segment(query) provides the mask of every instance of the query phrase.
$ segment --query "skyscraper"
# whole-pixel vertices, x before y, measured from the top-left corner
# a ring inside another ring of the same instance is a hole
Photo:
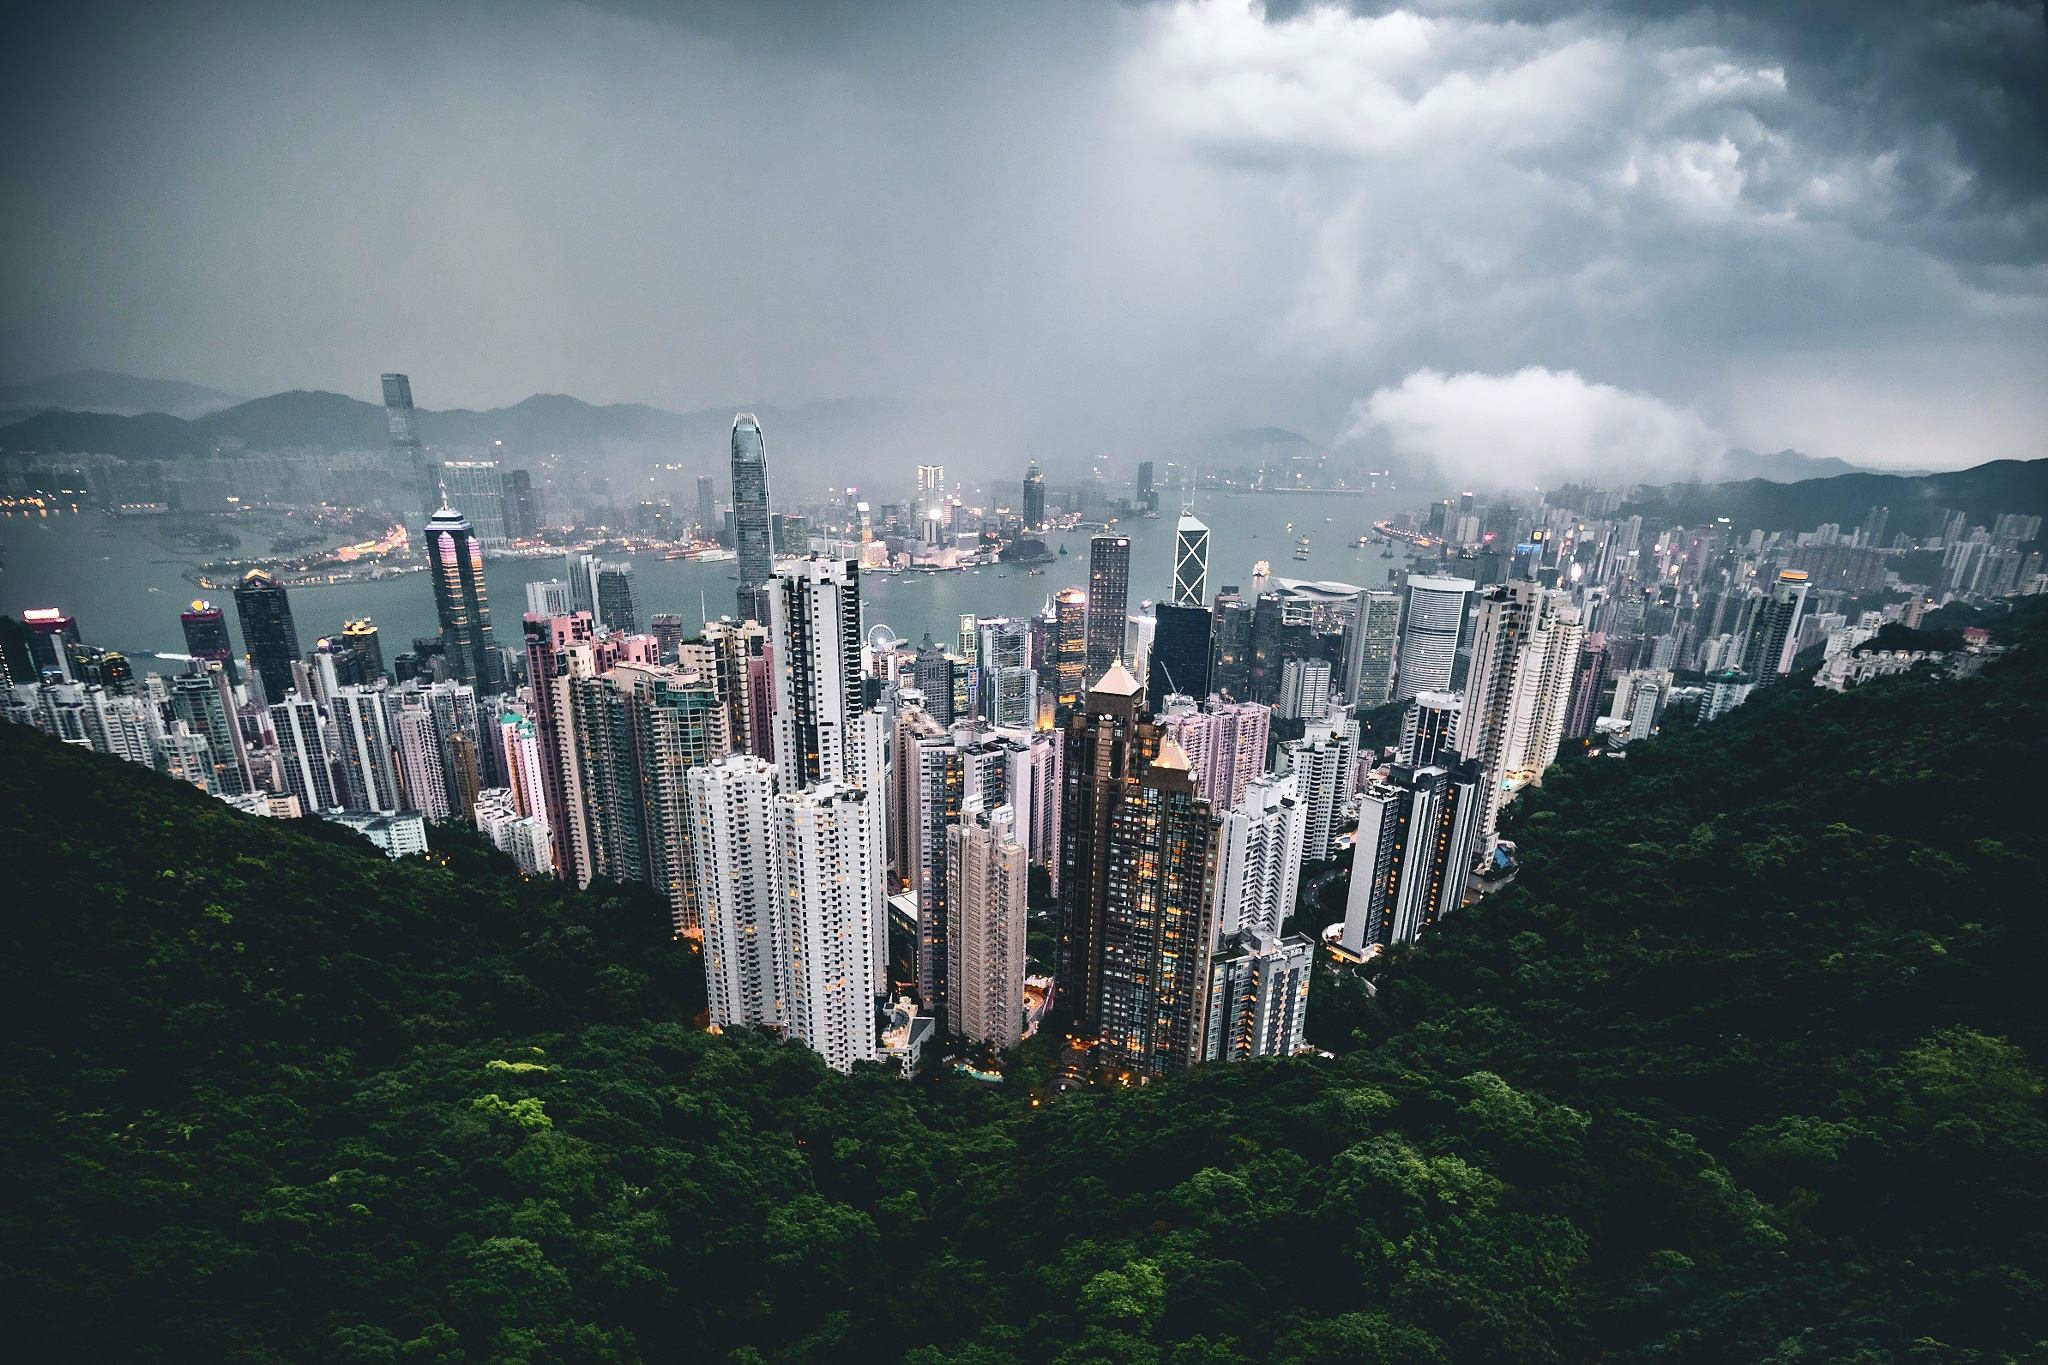
[[[1177,523],[1173,571],[1172,604],[1184,607],[1204,607],[1207,600],[1206,591],[1210,534],[1209,528],[1189,511],[1184,511]]]
[[[444,504],[437,472],[429,465],[424,444],[420,437],[409,377],[400,373],[385,373],[381,380],[394,473],[415,490],[422,518],[432,518]]]
[[[1410,767],[1421,768],[1455,760],[1458,754],[1458,726],[1463,700],[1462,693],[1432,691],[1418,693],[1404,714],[1399,751],[1399,762]]]
[[[350,684],[339,688],[328,699],[329,716],[333,725],[343,781],[343,807],[355,812],[390,813],[403,808],[382,699],[376,691]],[[457,815],[465,818],[469,813],[466,805]]]
[[[1393,700],[1407,700],[1419,692],[1449,690],[1455,673],[1457,652],[1469,598],[1475,587],[1474,580],[1420,576],[1409,578],[1405,629],[1400,646],[1398,674]]]
[[[1780,571],[1767,600],[1760,604],[1751,620],[1743,660],[1743,667],[1759,684],[1787,674],[1798,651],[1799,630],[1809,585],[1809,576],[1805,571],[1787,569]]]
[[[1005,804],[990,810],[976,804],[945,830],[950,925],[947,944],[950,993],[946,1020],[953,1033],[1000,1048],[1012,1048],[1021,1041],[1027,924],[1027,854],[1014,833],[1015,810]]]
[[[242,795],[254,789],[253,778],[233,699],[224,670],[216,665],[194,665],[202,671],[176,677],[171,682],[171,698],[176,718],[207,743],[216,779],[210,789],[230,795]]]
[[[597,556],[588,553],[572,552],[565,557],[569,599],[568,613],[585,612],[591,615],[593,625],[604,625],[599,611],[597,585],[601,564]]]
[[[737,594],[740,619],[766,622],[767,610],[763,589],[771,582],[774,571],[774,547],[770,517],[770,490],[764,438],[758,419],[752,414],[738,414],[734,420],[730,439],[735,545],[739,583]]]
[[[1357,749],[1357,721],[1348,718],[1338,725],[1310,725],[1303,739],[1288,741],[1280,746],[1280,771],[1298,776],[1298,790],[1305,814],[1303,857],[1322,862],[1331,858],[1334,840],[1348,804]]]
[[[1417,769],[1396,764],[1387,781],[1372,783],[1363,794],[1341,945],[1352,955],[1362,955],[1412,940],[1462,905],[1467,877],[1478,844],[1484,775],[1476,761],[1464,760]]]
[[[461,510],[470,521],[480,539],[490,548],[500,548],[509,541],[504,486],[499,465],[493,461],[448,461],[441,464],[441,479],[447,506]]]
[[[1331,668],[1327,660],[1310,658],[1289,658],[1282,662],[1279,696],[1274,713],[1281,718],[1321,721],[1329,711],[1331,691]]]
[[[1221,936],[1254,929],[1276,935],[1294,909],[1305,834],[1305,813],[1297,795],[1297,778],[1292,774],[1273,774],[1255,779],[1240,806],[1222,813],[1216,889],[1216,932]]]
[[[1253,606],[1242,599],[1235,586],[1226,586],[1218,594],[1212,606],[1211,645],[1212,649],[1211,692],[1232,702],[1251,701],[1251,681]]]
[[[311,698],[279,692],[281,700],[271,703],[270,713],[286,787],[299,800],[302,812],[308,817],[342,808],[334,787],[331,767],[317,705]]]
[[[1063,726],[1080,704],[1084,689],[1089,603],[1087,594],[1078,588],[1066,588],[1055,595],[1053,617],[1047,651],[1050,668],[1040,666],[1041,682],[1050,680],[1054,695],[1056,724]]]
[[[1142,713],[1137,682],[1114,663],[1066,726],[1061,841],[1059,988],[1082,1033],[1096,1037],[1098,1065],[1121,1071],[1157,1074],[1194,1061],[1204,1018],[1216,843],[1211,807],[1179,746]]]
[[[196,660],[220,664],[227,674],[230,684],[240,684],[240,676],[223,610],[206,600],[193,600],[180,618],[188,653]]]
[[[848,1072],[854,1062],[877,1057],[874,999],[884,976],[887,929],[881,887],[879,806],[870,793],[828,781],[795,793],[779,795],[774,802],[775,833],[781,861],[783,958],[788,1035],[817,1051],[833,1068]]]
[[[515,469],[507,472],[504,498],[508,535],[515,539],[526,540],[535,538],[539,531],[537,503],[532,488],[529,470]]]
[[[75,680],[70,651],[81,642],[76,620],[57,608],[30,608],[22,611],[21,620],[33,664],[42,677],[54,676],[63,681]]]
[[[1163,711],[1165,696],[1176,693],[1200,700],[1210,695],[1212,654],[1211,643],[1212,616],[1208,608],[1197,604],[1158,603],[1154,609],[1156,622],[1147,677],[1147,709],[1156,715]]]
[[[709,989],[711,1025],[719,1029],[785,1027],[781,954],[782,881],[779,849],[774,839],[775,766],[761,757],[734,755],[708,766],[690,769],[687,779],[693,825],[691,845],[703,925],[703,952]]]
[[[1005,746],[987,741],[987,732],[965,724],[949,732],[935,725],[918,727],[904,738],[910,749],[898,755],[902,773],[914,786],[898,803],[909,822],[899,856],[909,859],[900,866],[918,897],[918,979],[922,1008],[945,1028],[958,1031],[948,971],[956,955],[950,942],[958,908],[950,896],[953,884],[949,862],[949,829],[959,822],[969,808],[992,809],[1005,803],[1010,773],[1009,754]]]
[[[1026,531],[1043,529],[1046,524],[1045,509],[1045,493],[1043,476],[1037,463],[1033,461],[1029,464],[1022,486],[1023,521]]]
[[[342,638],[357,656],[365,683],[373,684],[386,675],[378,629],[369,617],[344,622]]]
[[[469,522],[458,511],[446,509],[436,512],[426,528],[425,545],[449,677],[473,685],[484,695],[494,695],[503,688],[503,664],[493,634],[484,577],[482,546]]]
[[[697,501],[697,539],[702,540],[714,540],[722,523],[717,507],[714,478],[710,475],[702,475],[696,479]]]
[[[1218,1062],[1244,1061],[1263,1056],[1287,1056],[1301,1051],[1314,947],[1307,937],[1248,930],[1223,936],[1213,956],[1202,1060]]]
[[[1359,596],[1358,605],[1346,635],[1345,667],[1341,685],[1346,699],[1353,707],[1377,707],[1389,702],[1395,686],[1394,666],[1397,655],[1401,608],[1400,595],[1388,590],[1365,590]]]
[[[598,573],[597,586],[598,618],[607,629],[620,634],[634,634],[639,632],[640,615],[637,590],[637,576],[633,565],[628,560],[603,564]]]
[[[1154,480],[1154,461],[1147,460],[1139,463],[1136,484],[1138,503],[1145,511],[1156,514],[1158,507],[1158,498]]]
[[[1482,846],[1489,846],[1496,830],[1498,809],[1505,795],[1537,779],[1555,758],[1567,721],[1580,635],[1578,613],[1565,592],[1542,589],[1531,581],[1514,580],[1483,590],[1459,724],[1459,753],[1480,762],[1486,773],[1481,830]]]
[[[1130,551],[1128,536],[1099,535],[1091,537],[1085,663],[1086,682],[1100,677],[1122,654],[1126,625]]]
[[[525,586],[526,609],[529,614],[547,617],[571,615],[574,610],[569,583],[561,579],[529,581]]]

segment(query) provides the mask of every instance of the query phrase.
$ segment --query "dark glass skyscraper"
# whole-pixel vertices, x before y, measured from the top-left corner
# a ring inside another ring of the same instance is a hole
[[[734,512],[734,530],[739,582],[738,603],[741,618],[767,622],[767,597],[761,590],[772,582],[774,547],[770,515],[770,490],[763,432],[755,415],[742,413],[735,417],[731,434],[731,463]]]
[[[260,679],[265,698],[273,705],[281,702],[293,686],[292,664],[302,656],[286,589],[275,577],[260,570],[251,570],[233,589],[249,664]]]
[[[221,663],[231,685],[240,683],[240,675],[223,610],[208,601],[194,600],[180,618],[188,652],[195,660]]]
[[[394,471],[399,477],[410,480],[418,496],[422,516],[430,518],[443,505],[438,475],[429,467],[424,444],[420,438],[409,377],[401,373],[385,373],[381,378]]]
[[[425,542],[449,678],[474,685],[481,694],[497,694],[503,687],[503,660],[495,645],[484,579],[482,546],[470,524],[459,511],[444,509],[435,514],[426,528]]]
[[[1126,631],[1130,552],[1130,539],[1124,536],[1102,535],[1091,537],[1085,670],[1090,683],[1104,674],[1111,664],[1122,656]]]
[[[1164,698],[1171,693],[1182,693],[1200,701],[1210,694],[1212,616],[1205,606],[1159,603],[1154,607],[1156,623],[1147,680],[1147,708],[1156,716],[1164,711]]]
[[[504,497],[508,535],[516,539],[532,539],[538,535],[537,505],[534,498],[529,470],[515,469],[507,473]]]
[[[1045,492],[1043,476],[1035,460],[1029,466],[1023,481],[1023,518],[1026,529],[1037,529],[1045,526]]]

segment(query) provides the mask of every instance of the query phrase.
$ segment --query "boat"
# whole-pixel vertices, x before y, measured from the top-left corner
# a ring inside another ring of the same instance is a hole
[[[1067,547],[1062,543],[1059,550],[1059,554],[1065,557],[1068,553]]]

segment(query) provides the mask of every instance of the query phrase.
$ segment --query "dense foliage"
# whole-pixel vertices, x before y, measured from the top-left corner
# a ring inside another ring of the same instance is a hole
[[[1616,758],[1572,759],[1509,809],[1526,864],[1518,881],[1371,973],[1319,978],[1310,1023],[1334,1057],[1208,1068],[1162,1085],[1032,1102],[1019,1087],[830,1073],[801,1048],[701,1032],[698,965],[640,891],[530,884],[475,841],[440,831],[434,858],[398,864],[319,824],[255,821],[143,771],[0,726],[0,822],[18,865],[4,920],[6,1186],[0,1196],[0,1274],[11,1341],[22,1358],[107,1360],[1084,1362],[1998,1361],[2048,1359],[2048,1124],[2043,1111],[2044,839],[2030,786],[2044,766],[2044,651],[2023,651],[1965,682],[1916,673],[1837,695],[1779,687],[1728,718]]]

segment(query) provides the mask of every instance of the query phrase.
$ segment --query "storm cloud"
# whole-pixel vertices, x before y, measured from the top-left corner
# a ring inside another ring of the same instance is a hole
[[[1194,448],[1219,429],[1255,425],[1439,446],[1450,467],[1483,466],[1486,424],[1554,423],[1547,459],[1572,469],[1628,456],[1630,473],[1700,473],[1725,443],[1916,468],[2041,455],[2048,424],[2048,42],[2039,5],[1445,3],[1347,8],[1206,1],[1165,5],[617,6],[79,7],[40,17],[4,96],[8,125],[0,378],[100,365],[252,393],[316,386],[371,396],[377,371],[407,369],[424,405],[487,407],[543,390],[677,408],[852,396],[888,399],[922,415],[903,453],[972,470]]]

